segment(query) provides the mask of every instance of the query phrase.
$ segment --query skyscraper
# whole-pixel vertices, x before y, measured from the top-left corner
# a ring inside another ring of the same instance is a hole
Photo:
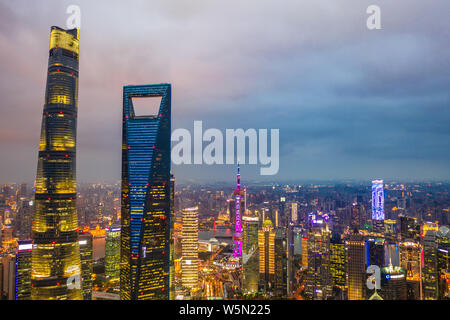
[[[182,268],[181,266],[182,274],[182,285],[189,289],[195,289],[198,285],[199,266],[198,255],[198,234],[199,228],[198,207],[194,207],[190,208],[182,209]]]
[[[364,300],[366,292],[365,287],[366,272],[365,259],[365,243],[363,235],[359,234],[358,230],[354,230],[349,236],[348,234],[348,239],[346,242],[347,247],[348,263],[348,300]]]
[[[399,267],[395,267],[390,265],[381,269],[381,295],[384,300],[407,300],[407,295],[406,274],[405,269]]]
[[[298,218],[298,204],[297,202],[293,202],[292,204],[291,211],[291,221],[295,224],[297,224]]]
[[[421,253],[420,245],[411,240],[400,242],[399,249],[400,263],[400,267],[404,269],[406,273],[407,299],[412,300],[419,300],[421,297],[420,289],[421,281],[421,264],[420,251]]]
[[[343,293],[346,291],[347,285],[346,281],[347,267],[347,252],[345,248],[345,244],[339,235],[334,234],[330,241],[330,269],[332,281],[333,288],[337,288],[341,294],[341,298],[343,297]]]
[[[123,95],[123,136],[122,159],[122,184],[121,269],[120,283],[121,287],[121,299],[128,300],[169,299],[170,233],[170,176],[171,84],[158,84],[153,85],[124,86]],[[146,97],[161,97],[161,102],[158,114],[148,115],[136,115],[132,100]]]
[[[32,229],[32,235],[34,246],[32,253],[32,286],[31,295],[32,299],[46,299],[71,300],[82,299],[81,289],[79,285],[81,269],[79,247],[76,230],[78,226],[76,208],[76,168],[75,164],[76,142],[76,129],[78,94],[78,68],[79,40],[78,29],[66,30],[52,26],[50,36],[50,44],[47,83],[41,131],[35,193],[35,210]]]
[[[120,279],[120,238],[121,230],[119,224],[114,224],[107,228],[105,246],[105,274],[107,278],[111,281],[115,281]]]
[[[422,226],[422,233],[423,259],[422,277],[423,289],[423,298],[426,300],[434,300],[438,299],[439,293],[438,285],[438,281],[439,277],[437,267],[437,251],[436,234],[438,230],[438,226],[437,223],[425,222]]]
[[[268,292],[273,290],[274,283],[275,277],[275,232],[271,220],[268,219],[264,221],[262,228],[258,232],[259,261],[259,278],[260,284],[259,286],[263,291]]]
[[[32,240],[20,240],[18,244],[19,245],[17,254],[16,255],[15,286],[15,300],[31,300],[31,264],[32,244]]]
[[[257,292],[258,290],[259,275],[258,268],[259,257],[258,244],[258,236],[259,216],[254,216],[246,215],[242,217],[243,230],[243,234],[242,238],[243,242],[242,247],[242,262],[243,276],[242,274],[243,282],[243,292]]]
[[[384,210],[384,189],[383,180],[372,180],[372,210],[373,230],[382,233],[384,230],[384,221],[385,217]]]
[[[385,264],[385,240],[381,238],[368,237],[366,240],[366,265],[368,266],[372,265],[376,265],[380,267],[380,268],[384,266]]]
[[[175,214],[175,177],[171,173],[170,184],[170,210],[171,214],[170,221],[170,257],[169,280],[170,291],[169,300],[175,300],[175,260],[174,262],[175,256],[175,236],[174,232]]]
[[[313,220],[308,233],[308,266],[305,292],[308,297],[314,300],[325,300],[330,298],[332,294],[332,279],[330,267],[330,242],[331,234],[325,221],[318,218]]]
[[[288,274],[287,238],[284,228],[277,228],[275,231],[274,247],[275,263],[274,289],[274,296],[280,298],[285,298],[287,294]]]
[[[82,292],[84,300],[92,300],[92,291],[93,283],[92,279],[93,267],[93,235],[89,232],[80,232],[79,235],[80,255],[81,263],[81,268]]]

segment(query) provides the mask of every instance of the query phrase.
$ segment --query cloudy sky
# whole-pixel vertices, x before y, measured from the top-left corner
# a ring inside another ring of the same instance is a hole
[[[385,0],[234,1],[199,0],[123,1],[0,0],[0,148],[0,182],[34,180],[45,87],[50,25],[66,26],[66,7],[75,3],[81,7],[79,113],[78,120],[77,173],[79,182],[115,181],[120,179],[122,85],[169,82],[173,85],[172,108],[172,127],[192,129],[194,120],[203,120],[203,128],[276,128],[280,130],[280,170],[276,176],[259,176],[259,166],[243,166],[243,174],[247,180],[366,179],[379,178],[413,180],[450,178],[450,19],[449,0]],[[233,166],[173,166],[178,181],[197,179],[206,181],[229,180],[235,170]],[[371,3],[381,7],[381,30],[368,30],[366,9]]]

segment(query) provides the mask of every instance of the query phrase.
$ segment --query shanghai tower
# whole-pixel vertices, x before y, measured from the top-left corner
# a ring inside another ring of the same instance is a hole
[[[80,284],[80,254],[77,236],[76,187],[76,127],[78,95],[79,29],[65,30],[55,26],[51,28],[47,81],[39,147],[35,192],[35,210],[32,229],[33,246],[32,257],[32,291],[31,296],[33,300],[73,300],[82,299]]]

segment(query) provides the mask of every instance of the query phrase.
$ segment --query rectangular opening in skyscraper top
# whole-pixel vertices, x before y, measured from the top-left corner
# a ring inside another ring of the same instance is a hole
[[[158,115],[162,97],[132,97],[132,102],[135,115],[136,116],[156,116]]]

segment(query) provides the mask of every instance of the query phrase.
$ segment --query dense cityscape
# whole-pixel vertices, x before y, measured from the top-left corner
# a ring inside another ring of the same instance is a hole
[[[273,184],[247,185],[243,178],[242,197],[242,258],[234,257],[234,230],[236,218],[236,193],[231,183],[226,185],[177,185],[172,178],[174,188],[173,207],[173,260],[172,299],[290,299],[301,300],[316,299],[339,300],[354,299],[417,300],[450,298],[449,249],[450,183],[417,183],[383,182],[382,187],[384,194],[384,219],[373,220],[372,185],[361,183],[286,185]],[[112,185],[79,185],[77,201],[79,226],[77,230],[80,244],[83,299],[120,299],[120,183]],[[9,183],[2,186],[0,197],[0,210],[2,225],[2,288],[2,299],[31,299],[31,230],[35,205],[32,185]],[[366,282],[369,275],[366,270],[369,265],[379,266],[381,273],[381,289],[368,289]]]
[[[0,300],[450,300],[450,184],[449,180],[395,181],[376,173],[364,180],[305,182],[282,182],[275,178],[268,182],[255,182],[246,175],[252,161],[250,133],[235,131],[230,150],[244,150],[240,158],[225,161],[231,169],[224,183],[211,176],[211,183],[188,183],[178,177],[173,169],[172,128],[172,83],[123,85],[122,89],[121,150],[116,150],[121,157],[120,180],[113,183],[94,183],[77,179],[77,127],[78,111],[79,67],[79,29],[51,26],[49,40],[47,75],[39,144],[32,147],[37,150],[34,182],[2,181],[0,186]],[[161,98],[159,108],[151,114],[140,114],[135,108],[137,100]],[[212,141],[208,149],[212,164],[224,164],[217,160],[218,149]]]

